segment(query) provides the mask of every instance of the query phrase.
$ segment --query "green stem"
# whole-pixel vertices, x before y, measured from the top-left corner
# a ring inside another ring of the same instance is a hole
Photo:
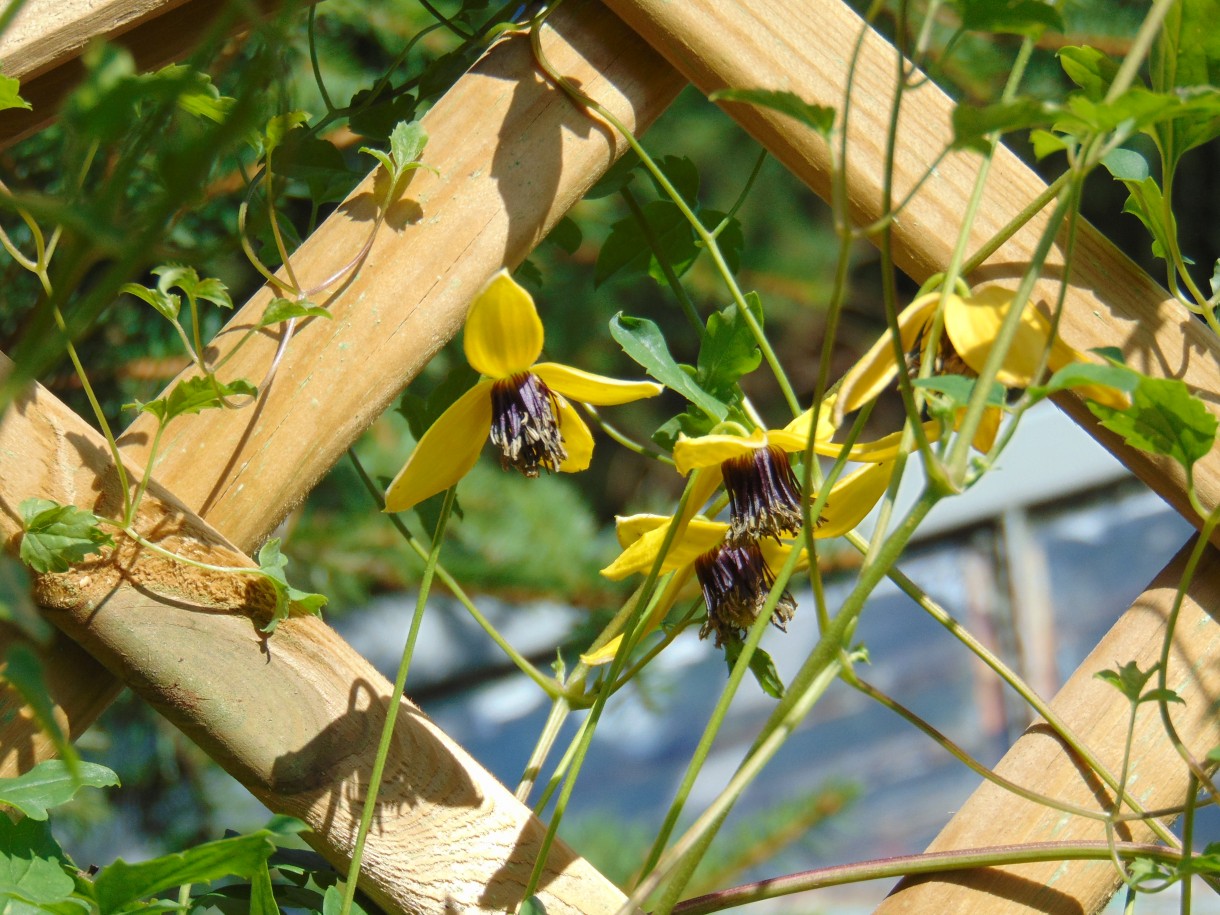
[[[370,775],[356,839],[346,878],[340,915],[349,915],[355,895],[365,843],[376,809],[376,802],[392,740],[394,727],[402,702],[408,672],[444,537],[445,531],[456,496],[456,487],[452,487],[446,492],[433,540],[433,547],[425,565],[415,608],[388,707],[377,752]]]
[[[1102,861],[1110,859],[1110,846],[1103,842],[1072,842],[1068,841],[983,847],[961,851],[931,852],[866,861],[817,869],[749,884],[686,900],[674,907],[674,915],[704,915],[745,904],[822,888],[866,881],[948,873],[1019,864],[1064,861]],[[1114,847],[1123,859],[1149,858],[1172,866],[1181,865],[1183,858],[1181,853],[1153,844],[1117,843]]]
[[[563,723],[571,711],[571,707],[562,696],[552,700],[552,707],[529,759],[515,793],[516,798],[523,803],[527,801],[543,765],[558,736]]]
[[[144,472],[138,485],[134,496],[124,513],[123,527],[129,527],[133,525],[138,509],[153,473],[156,457],[166,425],[166,421],[159,421],[149,450]]]
[[[646,215],[629,186],[624,186],[620,191],[620,195],[639,228],[644,239],[661,269],[668,285],[688,321],[701,341],[706,337],[705,325],[669,260]]]

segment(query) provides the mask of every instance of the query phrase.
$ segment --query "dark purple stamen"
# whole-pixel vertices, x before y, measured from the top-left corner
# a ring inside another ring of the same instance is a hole
[[[702,589],[707,607],[707,620],[700,631],[700,638],[706,638],[710,632],[715,634],[715,643],[718,648],[726,641],[742,641],[764,608],[769,593],[775,582],[775,577],[756,542],[748,541],[738,544],[727,543],[697,557],[695,564],[696,574]],[[794,615],[796,603],[786,588],[778,599],[770,621],[778,628],[786,632],[786,624]]]
[[[726,489],[730,500],[730,540],[736,543],[768,536],[778,540],[783,533],[794,533],[800,529],[802,518],[800,499],[800,486],[786,454],[774,446],[753,449],[749,454],[723,461],[721,467]]]
[[[559,410],[556,395],[533,373],[526,372],[496,381],[492,387],[492,421],[489,439],[500,449],[500,462],[503,469],[515,468],[528,477],[537,477],[540,469],[555,472],[567,457],[557,420]]]

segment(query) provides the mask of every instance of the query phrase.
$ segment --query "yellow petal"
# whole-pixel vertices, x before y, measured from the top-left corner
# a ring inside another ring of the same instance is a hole
[[[628,516],[617,516],[615,522],[616,536],[621,547],[626,548],[646,533],[668,523],[671,516],[644,513]]]
[[[555,363],[540,363],[531,370],[554,391],[577,401],[598,405],[619,405],[658,395],[663,389],[660,384],[644,381],[624,381],[586,372],[566,365]]]
[[[776,573],[786,562],[794,546],[790,541],[778,542],[768,536],[762,540],[759,545],[764,559],[771,570]],[[808,558],[803,548],[794,571],[799,571],[808,567]]]
[[[661,571],[670,571],[692,563],[700,555],[718,545],[724,538],[728,530],[727,523],[710,521],[694,517],[676,537],[661,566]],[[608,566],[600,571],[602,575],[613,580],[619,580],[632,574],[649,572],[667,535],[668,523],[646,532],[631,544]]]
[[[815,538],[828,538],[842,535],[856,527],[869,513],[885,492],[895,467],[893,461],[868,465],[839,480],[833,485],[815,530]]]
[[[387,512],[398,512],[408,509],[427,498],[456,484],[474,465],[489,435],[491,424],[491,381],[481,381],[455,401],[423,435],[405,464],[390,484],[385,497]]]
[[[843,378],[833,403],[833,422],[836,427],[845,415],[851,413],[883,392],[896,377],[897,369],[893,344],[887,332],[873,346]],[[919,343],[925,327],[937,308],[941,295],[937,292],[918,297],[898,315],[903,353],[910,353]]]
[[[894,460],[898,455],[904,430],[900,430],[873,441],[856,442],[849,451],[847,460],[860,463],[881,463]],[[837,459],[842,451],[843,444],[827,441],[815,443],[815,451],[820,455]],[[941,425],[938,421],[930,420],[923,424],[926,436],[933,442],[939,438]]]
[[[1012,302],[1013,293],[1001,287],[989,286],[975,292],[967,298],[949,296],[946,303],[945,318],[946,332],[955,349],[970,368],[977,373],[981,371]],[[1025,388],[1030,384],[1052,337],[1050,321],[1031,304],[1023,309],[1022,318],[996,380],[1007,387]],[[1049,364],[1072,362],[1076,352],[1056,338],[1052,346]]]
[[[1073,389],[1079,396],[1090,399],[1119,410],[1127,410],[1131,405],[1130,397],[1126,392],[1102,385],[1081,385]],[[1070,346],[1057,338],[1051,352],[1049,359],[1049,367],[1052,373],[1072,363],[1097,363],[1093,359]]]
[[[540,355],[543,344],[543,327],[532,299],[528,292],[514,281],[506,270],[500,270],[472,302],[465,324],[464,347],[469,364],[482,374],[494,378],[503,378],[528,370]]]
[[[673,453],[676,468],[680,474],[685,475],[695,468],[718,467],[723,461],[742,456],[767,445],[767,435],[761,430],[755,430],[750,437],[727,434],[713,434],[690,438],[680,433],[674,446]]]
[[[984,411],[971,445],[978,451],[985,454],[989,452],[994,445],[999,432],[1003,411],[997,407],[988,407]],[[955,420],[955,425],[959,425],[965,414],[965,407],[956,411]]]
[[[590,465],[593,449],[593,439],[590,430],[571,404],[562,397],[555,397],[558,412],[557,421],[567,456],[557,469],[561,472],[570,473],[583,471]]]
[[[669,582],[659,598],[644,625],[641,639],[654,631],[670,610],[693,573],[693,567],[689,566],[678,571]],[[589,666],[597,666],[606,664],[612,661],[622,641],[621,634],[612,639],[600,649],[580,656],[581,661]]]

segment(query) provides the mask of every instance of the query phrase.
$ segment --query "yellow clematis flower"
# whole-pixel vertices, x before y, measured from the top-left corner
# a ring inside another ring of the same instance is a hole
[[[473,466],[488,438],[499,449],[502,468],[515,468],[528,477],[536,477],[540,471],[577,472],[588,468],[594,444],[590,430],[566,398],[598,405],[616,405],[658,395],[663,387],[653,382],[616,380],[552,362],[537,363],[545,341],[542,324],[530,294],[504,270],[496,274],[472,303],[466,320],[463,344],[468,363],[484,377],[452,404],[429,428],[386,491],[386,512],[400,512],[457,483]]]
[[[986,286],[967,296],[945,295],[944,328],[937,369],[945,373],[975,375],[981,371],[995,339],[1013,301],[1014,292],[997,286]],[[1015,337],[995,380],[1007,387],[1028,388],[1048,347],[1047,363],[1051,373],[1073,362],[1095,361],[1052,334],[1051,322],[1031,304],[1026,304]],[[832,423],[837,427],[845,414],[853,412],[891,386],[899,370],[890,337],[885,334],[845,376],[834,400]],[[938,291],[917,298],[897,316],[903,350],[915,363],[911,373],[917,372],[921,346],[942,297]],[[973,443],[979,451],[989,451],[998,432],[1002,411],[1001,407],[988,408]],[[1129,405],[1123,393],[1101,386],[1088,385],[1076,389],[1082,396],[1119,408]]]
[[[717,647],[727,640],[741,640],[762,609],[774,582],[773,569],[783,564],[796,544],[770,537],[759,539],[734,537],[731,524],[696,516],[683,523],[662,562],[660,571],[676,573],[644,631],[654,630],[692,571],[700,583],[709,614],[700,636],[715,633]],[[861,522],[884,493],[894,467],[893,462],[867,465],[834,483],[813,536],[820,539],[843,535]],[[614,581],[650,570],[663,544],[672,518],[658,515],[636,515],[617,519],[616,530],[624,552],[600,573]],[[795,612],[795,602],[786,590],[774,608],[772,622],[782,630]],[[622,637],[617,637],[598,651],[581,657],[588,664],[606,663],[614,656]]]

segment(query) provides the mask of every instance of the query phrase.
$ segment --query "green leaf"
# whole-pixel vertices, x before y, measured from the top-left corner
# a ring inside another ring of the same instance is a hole
[[[712,102],[722,101],[741,102],[774,110],[792,117],[825,137],[829,135],[834,125],[835,111],[832,107],[810,104],[791,91],[756,89],[725,89],[713,92],[708,98]]]
[[[0,898],[6,901],[5,911],[14,915],[23,915],[66,902],[74,894],[75,882],[65,868],[70,866],[64,854],[52,836],[47,822],[28,818],[13,822],[6,816],[0,816]]]
[[[263,866],[275,847],[268,832],[259,831],[252,834],[209,842],[178,853],[135,864],[118,859],[99,873],[94,884],[100,915],[111,915],[129,908],[132,904],[162,891],[188,883],[204,883],[227,876],[250,878]]]
[[[175,100],[179,109],[193,116],[222,124],[236,101],[233,97],[222,96],[208,74],[183,64],[172,64],[145,78],[163,83],[166,89],[175,96]]]
[[[1185,384],[1178,379],[1158,379],[1143,377],[1132,393],[1132,406],[1126,410],[1119,410],[1094,402],[1088,402],[1088,407],[1106,428],[1122,436],[1128,445],[1153,453],[1169,456],[1188,469],[1211,450],[1216,437],[1217,420],[1199,399],[1191,395]]]
[[[1086,46],[1067,46],[1057,51],[1057,56],[1066,75],[1083,90],[1088,98],[1094,101],[1102,101],[1118,71],[1118,64],[1102,52],[1094,48]]]
[[[194,268],[181,265],[161,265],[150,271],[158,277],[158,290],[164,293],[173,288],[179,288],[189,299],[209,301],[217,305],[232,310],[233,302],[224,283],[216,278],[200,278]]]
[[[599,253],[595,267],[594,286],[599,286],[620,271],[652,274],[661,270],[657,253],[634,216],[629,216],[614,223]],[[643,217],[664,259],[680,277],[699,254],[691,227],[678,207],[667,199],[647,203],[641,209]]]
[[[326,888],[323,902],[322,915],[341,915],[344,892],[344,881],[339,881]],[[362,907],[353,900],[351,907],[351,915],[367,915]]]
[[[1111,364],[1101,365],[1093,363],[1072,363],[1056,371],[1044,386],[1030,386],[1028,393],[1034,401],[1039,400],[1062,390],[1091,385],[1099,385],[1130,393],[1138,386],[1141,376],[1137,372],[1122,365]]]
[[[731,401],[737,389],[739,379],[758,368],[762,359],[756,340],[739,308],[734,304],[711,314],[707,320],[706,331],[698,356],[696,380],[700,387],[725,401]],[[747,307],[761,328],[763,322],[762,302],[757,293],[751,292],[746,295]]]
[[[693,207],[697,206],[700,178],[697,167],[689,157],[668,155],[656,160],[656,164],[674,189],[689,206]],[[667,201],[669,195],[656,183],[657,192]]]
[[[728,406],[698,386],[693,377],[676,363],[669,351],[665,340],[656,324],[650,320],[631,317],[618,313],[610,322],[610,333],[627,354],[645,369],[647,373],[662,384],[686,398],[709,415],[721,421],[727,416]]]
[[[72,563],[80,561],[104,547],[115,545],[112,537],[101,530],[99,518],[94,514],[71,505],[62,505],[47,499],[34,498],[24,500],[19,506],[23,521],[24,532],[21,540],[20,557],[29,567],[40,573],[68,571]]]
[[[1144,687],[1159,668],[1159,664],[1152,664],[1147,671],[1141,671],[1136,662],[1132,661],[1114,670],[1105,670],[1095,673],[1095,677],[1114,686],[1133,704],[1137,704],[1140,700]]]
[[[20,643],[14,643],[6,654],[3,678],[23,699],[41,730],[52,742],[58,752],[70,769],[80,765],[79,758],[74,746],[62,729],[56,716],[47,685],[43,677],[41,663],[30,647]],[[0,815],[0,820],[7,819]]]
[[[1150,690],[1141,696],[1140,702],[1176,702],[1180,704],[1185,704],[1185,700],[1181,698],[1177,692],[1168,688],[1163,689],[1156,689]]]
[[[267,327],[293,318],[316,317],[333,318],[332,314],[326,308],[312,305],[308,302],[299,302],[283,298],[275,298],[268,304],[259,323],[258,327]]]
[[[554,245],[569,255],[574,254],[579,248],[583,240],[583,234],[578,223],[569,216],[565,216],[557,223],[544,240]]]
[[[760,687],[766,694],[776,699],[783,699],[785,692],[785,687],[780,678],[770,655],[760,647],[756,647],[749,661],[749,667]],[[724,641],[725,658],[731,673],[744,647],[744,642],[733,639]]]
[[[0,76],[0,110],[6,110],[16,108],[21,108],[27,110],[32,110],[32,106],[19,95],[20,82],[17,78],[6,76]]]
[[[249,915],[281,915],[280,910],[277,905],[267,862],[263,861],[252,876]]]
[[[993,133],[1004,133],[1016,130],[1050,125],[1055,120],[1055,111],[1044,102],[1030,98],[1021,98],[1011,102],[1003,102],[980,107],[958,104],[954,109],[952,116],[954,135],[951,149],[971,149],[985,153],[989,147],[988,136]]]
[[[939,394],[945,407],[951,411],[963,408],[968,404],[972,396],[977,379],[964,376],[950,374],[912,380],[913,386]],[[986,402],[988,407],[1005,407],[1005,387],[997,382],[992,384]]]
[[[284,140],[291,131],[309,120],[309,113],[303,110],[294,110],[272,117],[267,123],[261,138],[262,151],[265,156],[269,156]]]
[[[618,192],[632,182],[635,176],[635,169],[640,165],[641,161],[638,155],[634,150],[628,149],[602,176],[585,195],[585,200],[600,199]]]
[[[1062,18],[1053,6],[1041,0],[955,0],[954,5],[958,8],[963,30],[1025,35],[1036,37],[1048,28],[1063,32]]]
[[[400,121],[394,128],[390,135],[391,156],[399,172],[418,161],[422,155],[428,141],[428,135],[420,121]]]
[[[1145,157],[1135,150],[1122,147],[1114,148],[1102,158],[1102,163],[1114,178],[1122,181],[1143,182],[1151,177],[1151,169]]]
[[[667,452],[672,452],[679,433],[689,438],[696,438],[710,433],[717,422],[704,412],[693,408],[673,417],[658,428],[651,437],[656,444]]]
[[[139,298],[155,308],[158,312],[171,321],[176,321],[181,305],[181,297],[161,290],[142,286],[134,283],[127,283],[120,287],[120,293],[130,294]]]
[[[78,762],[75,773],[65,761],[53,759],[41,762],[20,776],[0,779],[0,802],[21,811],[25,815],[36,820],[47,820],[48,808],[68,802],[81,787],[106,787],[119,785],[118,776],[105,766],[86,762]]]
[[[15,627],[33,643],[45,646],[51,641],[55,631],[35,606],[31,594],[31,581],[28,569],[16,558],[8,554],[0,554],[0,619]]]
[[[211,376],[197,376],[177,383],[165,397],[146,403],[135,402],[124,406],[155,415],[163,426],[181,415],[197,414],[204,410],[224,407],[224,398],[236,396],[257,396],[257,389],[247,381],[239,379],[225,384]]]
[[[1152,237],[1152,251],[1155,256],[1166,259],[1166,252],[1174,247],[1173,240],[1176,236],[1176,221],[1167,225],[1164,219],[1165,209],[1162,204],[1163,198],[1161,188],[1154,177],[1150,176],[1138,182],[1130,181],[1126,182],[1129,193],[1122,212],[1136,215]]]
[[[716,242],[731,272],[736,274],[740,267],[741,257],[745,244],[744,233],[740,221],[721,211],[713,209],[702,209],[697,214],[703,224],[713,231],[717,231]],[[649,271],[659,283],[664,282],[664,277],[659,271],[653,272]],[[703,246],[701,242],[697,242],[697,247],[701,250]]]
[[[288,617],[292,610],[319,615],[323,606],[328,602],[326,596],[297,589],[288,584],[286,573],[287,560],[280,551],[280,538],[271,538],[259,551],[256,558],[260,568],[275,591],[276,602],[272,618],[262,631],[268,633],[274,632],[280,622]]]
[[[1176,90],[1199,91],[1215,91],[1213,87],[1220,82],[1220,33],[1216,26],[1220,18],[1220,0],[1183,0],[1170,6],[1149,58],[1149,72],[1153,90],[1168,93]],[[1220,110],[1200,110],[1191,112],[1183,119],[1157,129],[1157,139],[1168,170],[1174,170],[1180,157],[1190,149],[1220,135]]]

